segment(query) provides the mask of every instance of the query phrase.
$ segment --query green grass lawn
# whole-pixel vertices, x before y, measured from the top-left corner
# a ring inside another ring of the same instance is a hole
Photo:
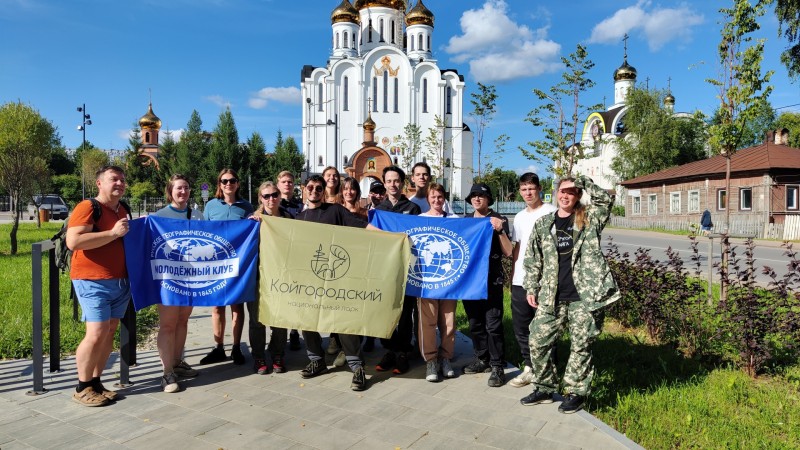
[[[31,245],[36,242],[49,239],[61,228],[63,222],[42,223],[41,229],[30,223],[22,223],[18,232],[18,255],[10,255],[10,224],[0,224],[0,273],[2,277],[0,284],[0,315],[3,319],[3,324],[0,328],[0,359],[30,358],[32,353],[32,274]],[[60,296],[61,350],[64,354],[73,353],[85,333],[83,323],[74,320],[72,301],[69,297],[70,285],[68,274],[59,275]],[[43,321],[44,333],[43,342],[45,353],[49,353],[49,304],[47,279],[48,261],[46,256],[42,258],[43,276]],[[145,337],[157,322],[157,314],[154,308],[147,308],[137,313],[137,333],[140,338]]]

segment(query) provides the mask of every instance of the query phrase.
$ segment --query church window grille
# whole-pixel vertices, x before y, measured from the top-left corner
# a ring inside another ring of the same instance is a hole
[[[395,21],[393,19],[391,22],[391,43],[393,44],[397,43],[396,42]]]
[[[372,42],[372,19],[369,19],[368,24],[368,42]]]
[[[453,112],[451,111],[452,105],[452,88],[448,86],[447,88],[446,86],[445,99],[446,102],[445,107],[445,112],[446,114],[450,114]]]
[[[318,86],[318,101],[317,99],[318,107],[318,111],[323,111],[323,85],[320,81],[320,83]]]
[[[414,36],[412,36],[410,44],[410,50],[413,51],[415,50],[415,41],[413,37]]]
[[[343,80],[343,110],[348,112],[349,108],[349,77],[344,77]]]
[[[423,45],[423,36],[424,35],[420,34],[418,36],[418,48],[421,52],[422,51],[424,50]]]
[[[427,46],[429,52],[431,49],[431,37],[429,34],[427,37]]]
[[[373,113],[378,111],[377,102],[377,96],[378,90],[377,81],[377,77],[373,77],[373,96],[372,109]]]
[[[340,48],[340,34],[338,33],[336,33],[335,40],[335,47],[336,49]]]
[[[427,79],[423,79],[423,86],[422,99],[423,113],[427,113],[428,111],[428,81]]]
[[[346,30],[343,34],[343,47],[345,48],[349,48],[349,38],[348,33]]]
[[[384,71],[383,76],[383,112],[389,112],[388,97],[388,92],[389,88],[388,81],[388,71]]]
[[[394,80],[394,113],[399,113],[399,81],[396,77]]]
[[[385,42],[384,37],[384,19],[381,18],[379,21],[379,41],[381,42]]]

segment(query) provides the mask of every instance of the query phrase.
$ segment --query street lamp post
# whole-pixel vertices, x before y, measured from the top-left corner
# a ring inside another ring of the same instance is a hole
[[[86,149],[86,126],[91,125],[90,115],[86,111],[86,107],[84,103],[82,106],[77,107],[77,111],[82,114],[82,124],[77,127],[77,130],[82,132],[83,137],[82,142],[82,150],[85,151]],[[85,190],[85,172],[83,162],[83,158],[81,158],[81,168],[82,190],[82,199],[86,199]]]

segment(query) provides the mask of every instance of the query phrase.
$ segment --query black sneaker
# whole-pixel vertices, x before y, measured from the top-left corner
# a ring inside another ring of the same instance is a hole
[[[301,348],[301,346],[299,336],[299,332],[296,330],[291,330],[290,334],[290,338],[289,349],[294,351],[302,349]]]
[[[404,352],[399,352],[397,356],[395,363],[395,367],[393,370],[393,374],[402,374],[406,373],[409,369],[409,364],[408,355]]]
[[[391,351],[387,351],[375,367],[377,371],[387,371],[393,368],[395,364],[395,353]]]
[[[491,367],[491,374],[488,380],[488,387],[500,387],[504,385],[506,381],[505,374],[503,368],[499,366]]]
[[[354,371],[352,380],[351,385],[351,389],[354,391],[362,391],[366,389],[367,385],[366,375],[363,366],[358,366]]]
[[[228,359],[226,353],[222,347],[216,347],[204,357],[200,360],[200,364],[203,365],[211,364],[225,361]]]
[[[567,394],[565,398],[561,404],[558,409],[560,413],[569,414],[574,413],[582,409],[585,401],[585,397],[580,395],[572,394]]]
[[[313,360],[300,372],[301,378],[312,378],[325,373],[329,371],[328,370],[323,360]]]
[[[471,374],[486,373],[491,372],[491,367],[488,362],[480,360],[481,359],[476,359],[471,363],[467,365],[462,368],[462,373],[467,374]]]
[[[527,396],[521,399],[520,402],[523,406],[528,406],[540,404],[546,404],[553,403],[553,394],[540,391],[537,389]]]
[[[231,355],[231,359],[232,359],[234,364],[237,365],[241,365],[245,364],[245,358],[241,350],[240,346],[236,345],[234,345],[232,349]]]

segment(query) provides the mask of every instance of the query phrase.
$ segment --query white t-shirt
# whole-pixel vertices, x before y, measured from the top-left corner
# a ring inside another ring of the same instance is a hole
[[[511,240],[519,246],[518,257],[514,266],[514,273],[511,285],[522,286],[524,278],[524,270],[523,263],[532,231],[535,223],[542,217],[557,210],[552,204],[546,203],[533,211],[523,210],[516,214],[513,223]]]

